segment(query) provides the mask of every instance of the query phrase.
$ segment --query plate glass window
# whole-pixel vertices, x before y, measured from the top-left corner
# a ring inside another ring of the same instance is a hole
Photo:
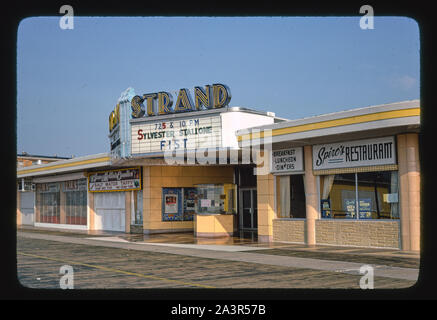
[[[277,188],[279,189],[277,203],[279,215],[280,218],[306,218],[306,203],[304,185],[303,175],[288,175],[286,176],[277,176]]]
[[[321,214],[321,218],[366,219],[399,219],[398,175],[398,171],[382,171],[378,172],[363,172],[342,174],[338,174],[322,176],[320,180]]]
[[[39,212],[37,216],[36,222],[45,223],[51,223],[60,224],[60,192],[59,183],[46,183],[44,184],[38,184],[36,192],[36,205]]]
[[[77,180],[64,182],[65,201],[66,223],[68,224],[83,225],[87,225],[87,198],[86,179]]]

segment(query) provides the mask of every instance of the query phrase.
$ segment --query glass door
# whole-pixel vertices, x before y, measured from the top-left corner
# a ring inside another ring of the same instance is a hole
[[[257,228],[257,196],[255,188],[240,188],[240,205],[239,216],[240,222],[240,229],[247,230],[253,230]]]

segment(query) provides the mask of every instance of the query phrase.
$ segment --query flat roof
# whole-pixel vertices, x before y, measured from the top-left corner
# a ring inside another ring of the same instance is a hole
[[[103,167],[111,165],[111,159],[109,153],[100,153],[98,154],[90,155],[63,160],[56,161],[44,164],[34,165],[29,166],[17,169],[17,178],[21,178],[35,176],[39,176],[53,174],[59,174],[69,172],[79,171],[91,168]]]
[[[349,140],[355,137],[361,137],[366,130],[366,137],[379,136],[386,134],[394,134],[402,132],[418,132],[420,129],[420,100],[405,101],[374,106],[353,109],[320,115],[294,120],[285,121],[272,124],[254,127],[238,130],[236,134],[239,142],[252,140],[251,145],[258,145],[263,143],[260,138],[264,137],[263,131],[267,130],[271,130],[272,138],[272,143],[287,142],[293,141],[298,144],[311,144],[341,139],[345,140]]]
[[[176,118],[192,116],[196,117],[197,116],[207,116],[212,114],[228,112],[240,112],[249,113],[271,117],[276,119],[285,120],[285,119],[276,117],[275,113],[271,112],[260,111],[239,106],[235,106],[233,107],[227,107],[214,109],[202,110],[198,111],[180,112],[172,113],[164,115],[149,116],[128,120],[132,123],[143,122],[148,122],[172,119],[172,118]]]
[[[67,159],[71,159],[71,157],[61,157],[54,155],[56,156],[39,155],[29,154],[25,152],[21,153],[23,154],[17,154],[17,157],[22,158],[42,159],[52,159],[56,160]]]

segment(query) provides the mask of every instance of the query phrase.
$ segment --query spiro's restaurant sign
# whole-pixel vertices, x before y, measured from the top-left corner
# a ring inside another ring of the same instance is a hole
[[[138,166],[138,168],[127,168],[112,170],[93,172],[88,174],[88,190],[91,192],[105,192],[116,191],[141,190],[141,170]]]
[[[326,169],[343,168],[364,166],[387,165],[396,164],[395,140],[393,136],[388,137],[352,141],[338,143],[318,145],[313,146],[313,170]]]

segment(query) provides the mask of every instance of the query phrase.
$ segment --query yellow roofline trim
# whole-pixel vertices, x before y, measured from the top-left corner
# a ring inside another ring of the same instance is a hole
[[[282,135],[287,134],[307,131],[334,127],[346,125],[356,124],[373,121],[400,118],[420,115],[420,107],[414,108],[398,110],[386,111],[375,113],[355,116],[338,119],[329,120],[306,124],[283,128],[275,129],[272,130],[272,136]],[[244,134],[237,137],[238,141],[261,138],[265,135],[261,130],[260,132]]]
[[[55,161],[53,165],[44,167],[43,167],[17,171],[17,174],[26,174],[34,172],[52,170],[61,168],[77,166],[82,165],[95,163],[100,162],[109,161],[110,157],[109,156],[105,157],[85,160],[69,163],[58,164],[57,165]]]

